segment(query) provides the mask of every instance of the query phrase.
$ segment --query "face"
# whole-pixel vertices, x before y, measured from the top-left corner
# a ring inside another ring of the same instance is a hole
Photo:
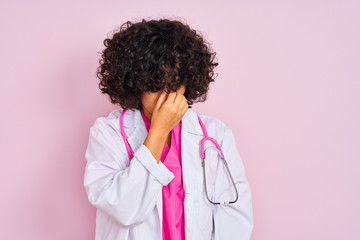
[[[148,91],[150,92],[143,92],[142,95],[141,99],[144,113],[148,119],[151,119],[151,117],[153,110],[162,91],[154,92]],[[165,79],[166,81],[170,81],[170,79],[167,72],[166,74],[165,72]],[[183,87],[184,87],[184,93],[186,88],[186,87],[184,84],[180,86]],[[179,69],[180,67],[180,66],[177,62],[176,64]],[[165,69],[170,70],[169,68],[165,68]],[[168,93],[168,89],[164,89],[167,91]],[[178,79],[178,76],[175,78]]]
[[[152,113],[159,97],[162,91],[157,91],[159,92],[143,92],[141,102],[142,100],[142,104],[144,113],[147,113],[150,117]],[[180,86],[185,88],[183,89],[186,89],[186,85],[182,85]],[[168,91],[168,89],[164,89],[167,91]],[[185,90],[184,91],[185,93]]]

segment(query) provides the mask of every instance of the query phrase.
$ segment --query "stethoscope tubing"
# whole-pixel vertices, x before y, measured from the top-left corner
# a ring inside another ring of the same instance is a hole
[[[197,116],[202,129],[205,136],[201,141],[200,143],[201,157],[202,161],[203,175],[205,190],[206,196],[209,202],[213,204],[215,204],[226,205],[235,203],[238,199],[238,192],[237,188],[230,171],[221,148],[217,141],[215,139],[208,136],[206,129],[202,121],[198,115]],[[234,201],[230,201],[214,202],[209,198],[207,188],[206,182],[205,165],[205,157],[204,142],[207,140],[211,141],[215,144],[217,151],[218,149],[218,154],[220,151],[221,158],[226,167],[227,170],[229,174],[236,193],[236,198]],[[131,161],[132,157],[133,159],[133,155],[129,144],[123,127],[123,117],[125,113],[126,109],[123,109],[120,118],[120,131],[123,138],[125,140],[124,143]]]

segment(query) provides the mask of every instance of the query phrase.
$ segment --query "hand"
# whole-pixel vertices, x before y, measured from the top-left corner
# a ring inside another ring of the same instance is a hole
[[[180,121],[182,119],[188,108],[187,100],[183,95],[186,89],[186,85],[182,85],[176,92],[170,90],[170,93],[168,94],[163,90],[158,99],[152,114],[151,123],[151,128],[155,129],[163,134],[167,135]]]

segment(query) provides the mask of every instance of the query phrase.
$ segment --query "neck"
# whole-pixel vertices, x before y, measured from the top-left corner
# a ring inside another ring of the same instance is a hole
[[[141,110],[144,114],[147,119],[151,122],[151,120],[152,114],[145,109],[141,108],[143,109]]]

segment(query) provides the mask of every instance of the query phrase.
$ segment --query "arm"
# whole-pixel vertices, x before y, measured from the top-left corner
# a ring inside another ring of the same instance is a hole
[[[121,225],[129,227],[135,225],[144,221],[153,210],[162,192],[162,187],[168,184],[175,176],[160,160],[159,164],[148,148],[143,144],[135,151],[133,158],[128,165],[128,155],[126,150],[120,151],[121,147],[125,148],[122,138],[113,131],[112,127],[107,124],[97,120],[94,125],[90,130],[90,135],[85,157],[87,161],[84,178],[84,185],[88,198],[89,202],[97,208],[105,212]]]
[[[215,240],[225,239],[230,240],[234,239],[241,240],[249,240],[253,229],[253,217],[252,208],[251,191],[245,173],[245,169],[241,158],[238,152],[234,136],[230,128],[225,125],[225,131],[223,140],[221,147],[224,155],[238,191],[238,199],[235,203],[228,205],[213,205],[214,237]],[[235,200],[236,194],[231,179],[223,162],[219,161],[218,164],[218,169],[215,183],[213,201],[231,201]]]

